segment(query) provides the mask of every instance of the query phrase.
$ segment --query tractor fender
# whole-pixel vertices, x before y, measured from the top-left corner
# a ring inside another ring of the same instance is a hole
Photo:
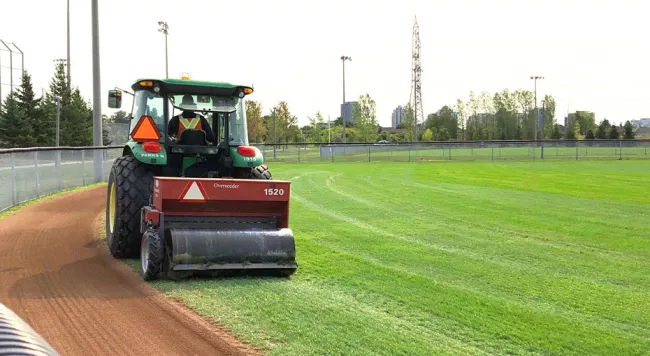
[[[139,161],[146,164],[155,165],[167,165],[167,154],[164,148],[159,152],[153,153],[144,151],[142,144],[134,141],[128,141],[123,150],[123,157],[128,155],[133,156]]]

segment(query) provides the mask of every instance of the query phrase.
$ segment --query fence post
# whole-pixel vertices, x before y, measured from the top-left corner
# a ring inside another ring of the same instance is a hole
[[[408,162],[412,161],[411,160],[411,146],[409,143],[408,148]]]
[[[491,159],[493,162],[494,158],[494,148],[492,145],[491,150]]]
[[[536,159],[536,142],[534,142],[533,145],[533,152],[532,154],[534,162]]]
[[[34,151],[34,155],[35,175],[35,180],[36,186],[37,198],[40,198],[40,184],[39,179],[38,160],[38,151]]]
[[[85,150],[81,150],[81,154],[82,172],[82,183],[84,186],[86,185],[85,180]]]
[[[15,165],[15,161],[14,152],[10,153],[11,166],[12,180],[12,204],[14,207],[17,203],[17,189],[16,176]]]
[[[576,141],[576,160],[578,160],[578,152],[579,146],[578,148],[578,144]]]
[[[450,144],[449,149],[449,160],[451,160],[452,147]]]
[[[58,181],[58,188],[60,192],[62,188],[62,176],[61,155],[61,151],[57,149],[56,154],[57,175]]]
[[[368,150],[368,162],[372,161],[371,160],[370,156],[371,154],[371,146],[367,146]]]
[[[301,149],[300,145],[298,145],[298,163],[300,163],[300,153]]]
[[[619,160],[622,160],[622,141],[619,140]]]

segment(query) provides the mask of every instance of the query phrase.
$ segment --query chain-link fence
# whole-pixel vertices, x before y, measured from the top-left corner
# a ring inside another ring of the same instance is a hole
[[[285,144],[255,144],[262,152],[266,162],[366,162],[399,161],[405,162],[467,160],[543,160],[623,159],[650,159],[649,150],[650,140],[611,140],[571,141],[559,140],[542,142],[516,141],[447,142],[394,144],[312,144],[301,143]],[[110,146],[98,148],[87,147],[65,148],[41,148],[0,151],[0,212],[18,204],[61,191],[93,183],[94,151],[101,150],[103,157],[103,181],[107,181],[113,160],[121,155],[123,146]]]
[[[486,141],[464,142],[430,142],[387,144],[349,143],[345,144],[311,143],[267,144],[255,144],[262,152],[267,162],[340,162],[417,161],[482,160],[492,161],[503,160],[560,160],[607,159],[650,159],[650,140],[578,140],[574,141],[557,140],[555,141]]]
[[[0,151],[0,211],[6,210],[16,205],[54,193],[64,190],[79,187],[93,183],[94,151],[102,151],[103,181],[107,181],[113,160],[122,153],[122,146],[110,146],[103,148],[48,148],[13,150]]]

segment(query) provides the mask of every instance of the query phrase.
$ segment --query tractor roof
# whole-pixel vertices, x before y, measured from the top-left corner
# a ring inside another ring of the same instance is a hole
[[[147,90],[152,88],[158,86],[162,92],[170,92],[175,93],[226,96],[236,96],[247,87],[252,94],[252,86],[244,85],[236,85],[224,82],[217,82],[177,79],[172,79],[168,78],[164,79],[143,78],[135,81],[131,88],[134,90]]]

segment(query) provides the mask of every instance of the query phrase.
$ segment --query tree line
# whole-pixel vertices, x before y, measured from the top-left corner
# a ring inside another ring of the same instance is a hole
[[[403,106],[401,123],[397,127],[401,132],[393,133],[383,130],[377,121],[375,101],[367,93],[360,96],[353,105],[352,115],[353,119],[345,125],[346,142],[376,142],[382,140],[393,142],[432,141],[512,140],[553,139],[634,139],[636,130],[629,121],[619,126],[611,125],[607,119],[603,119],[600,124],[596,124],[594,112],[578,111],[569,115],[569,126],[562,129],[555,116],[556,103],[552,95],[545,95],[537,105],[543,119],[543,125],[538,120],[538,111],[535,106],[535,94],[531,91],[519,89],[511,92],[507,88],[493,94],[483,90],[478,96],[472,90],[467,101],[457,99],[455,105],[446,105],[436,112],[428,114],[424,122],[417,125],[417,131],[414,122],[414,111],[409,102]],[[247,110],[249,141],[256,143],[273,143],[273,119],[272,112],[276,111],[276,131],[277,143],[295,142],[343,142],[343,118],[337,117],[329,126],[321,111],[309,117],[309,124],[298,128],[296,118],[288,112],[288,103],[282,101],[264,116],[261,103],[254,101],[247,101]]]
[[[0,148],[47,147],[55,146],[56,140],[57,97],[59,102],[59,146],[93,146],[93,114],[90,102],[84,100],[78,88],[73,89],[68,82],[63,63],[58,63],[47,91],[41,97],[37,97],[33,87],[31,75],[25,70],[22,74],[21,85],[6,97],[0,111]],[[107,130],[103,131],[103,145],[110,144]]]
[[[338,117],[329,124],[323,114],[319,111],[308,117],[309,124],[300,127],[296,116],[290,113],[287,101],[281,101],[265,113],[260,101],[250,100],[246,102],[246,114],[248,122],[248,129],[249,141],[253,143],[280,144],[285,143],[308,142],[343,142],[343,117]],[[367,93],[359,97],[352,109],[353,121],[346,124],[345,132],[346,142],[376,142],[378,135],[378,124],[376,116],[376,103]]]
[[[393,142],[431,141],[510,140],[534,139],[537,114],[533,92],[521,89],[511,92],[505,89],[494,94],[484,91],[477,95],[471,90],[468,100],[457,99],[455,105],[446,105],[436,112],[428,114],[424,122],[418,124],[417,131],[414,124],[414,111],[410,104],[404,105],[398,133],[390,133],[382,129],[377,120],[376,103],[367,93],[359,96],[352,109],[352,121],[345,124],[345,137],[347,142],[376,142],[382,140]],[[60,97],[60,146],[92,146],[92,107],[82,97],[78,89],[71,90],[62,63],[58,63],[47,93],[41,98],[36,98],[29,73],[24,72],[21,87],[7,97],[0,111],[0,147],[55,146],[56,97]],[[309,124],[300,127],[296,116],[292,114],[287,101],[281,101],[266,111],[259,101],[247,100],[246,107],[249,142],[254,143],[343,142],[343,117],[338,117],[329,125],[320,111],[309,117]],[[537,127],[537,139],[634,139],[634,128],[629,121],[617,127],[605,119],[596,125],[594,112],[577,111],[569,116],[569,126],[561,130],[555,116],[555,99],[550,95],[545,95],[537,106],[543,109],[543,125]],[[118,111],[109,117],[103,114],[103,122],[128,124],[130,117],[125,111]],[[111,144],[105,127],[103,144]]]
[[[472,91],[466,101],[458,99],[453,107],[449,105],[444,106],[437,112],[428,115],[424,125],[424,129],[419,139],[423,141],[472,140],[519,140],[546,139],[634,139],[635,134],[633,125],[628,120],[624,126],[614,127],[604,118],[600,125],[595,124],[595,116],[594,112],[578,111],[569,115],[568,127],[561,129],[555,117],[556,103],[552,95],[545,95],[535,107],[535,92],[520,89],[512,92],[505,89],[494,94],[484,91],[477,95]],[[407,121],[402,124],[403,128],[412,131],[412,109],[407,104]],[[601,125],[599,135],[594,134]],[[539,121],[538,109],[543,121]]]

